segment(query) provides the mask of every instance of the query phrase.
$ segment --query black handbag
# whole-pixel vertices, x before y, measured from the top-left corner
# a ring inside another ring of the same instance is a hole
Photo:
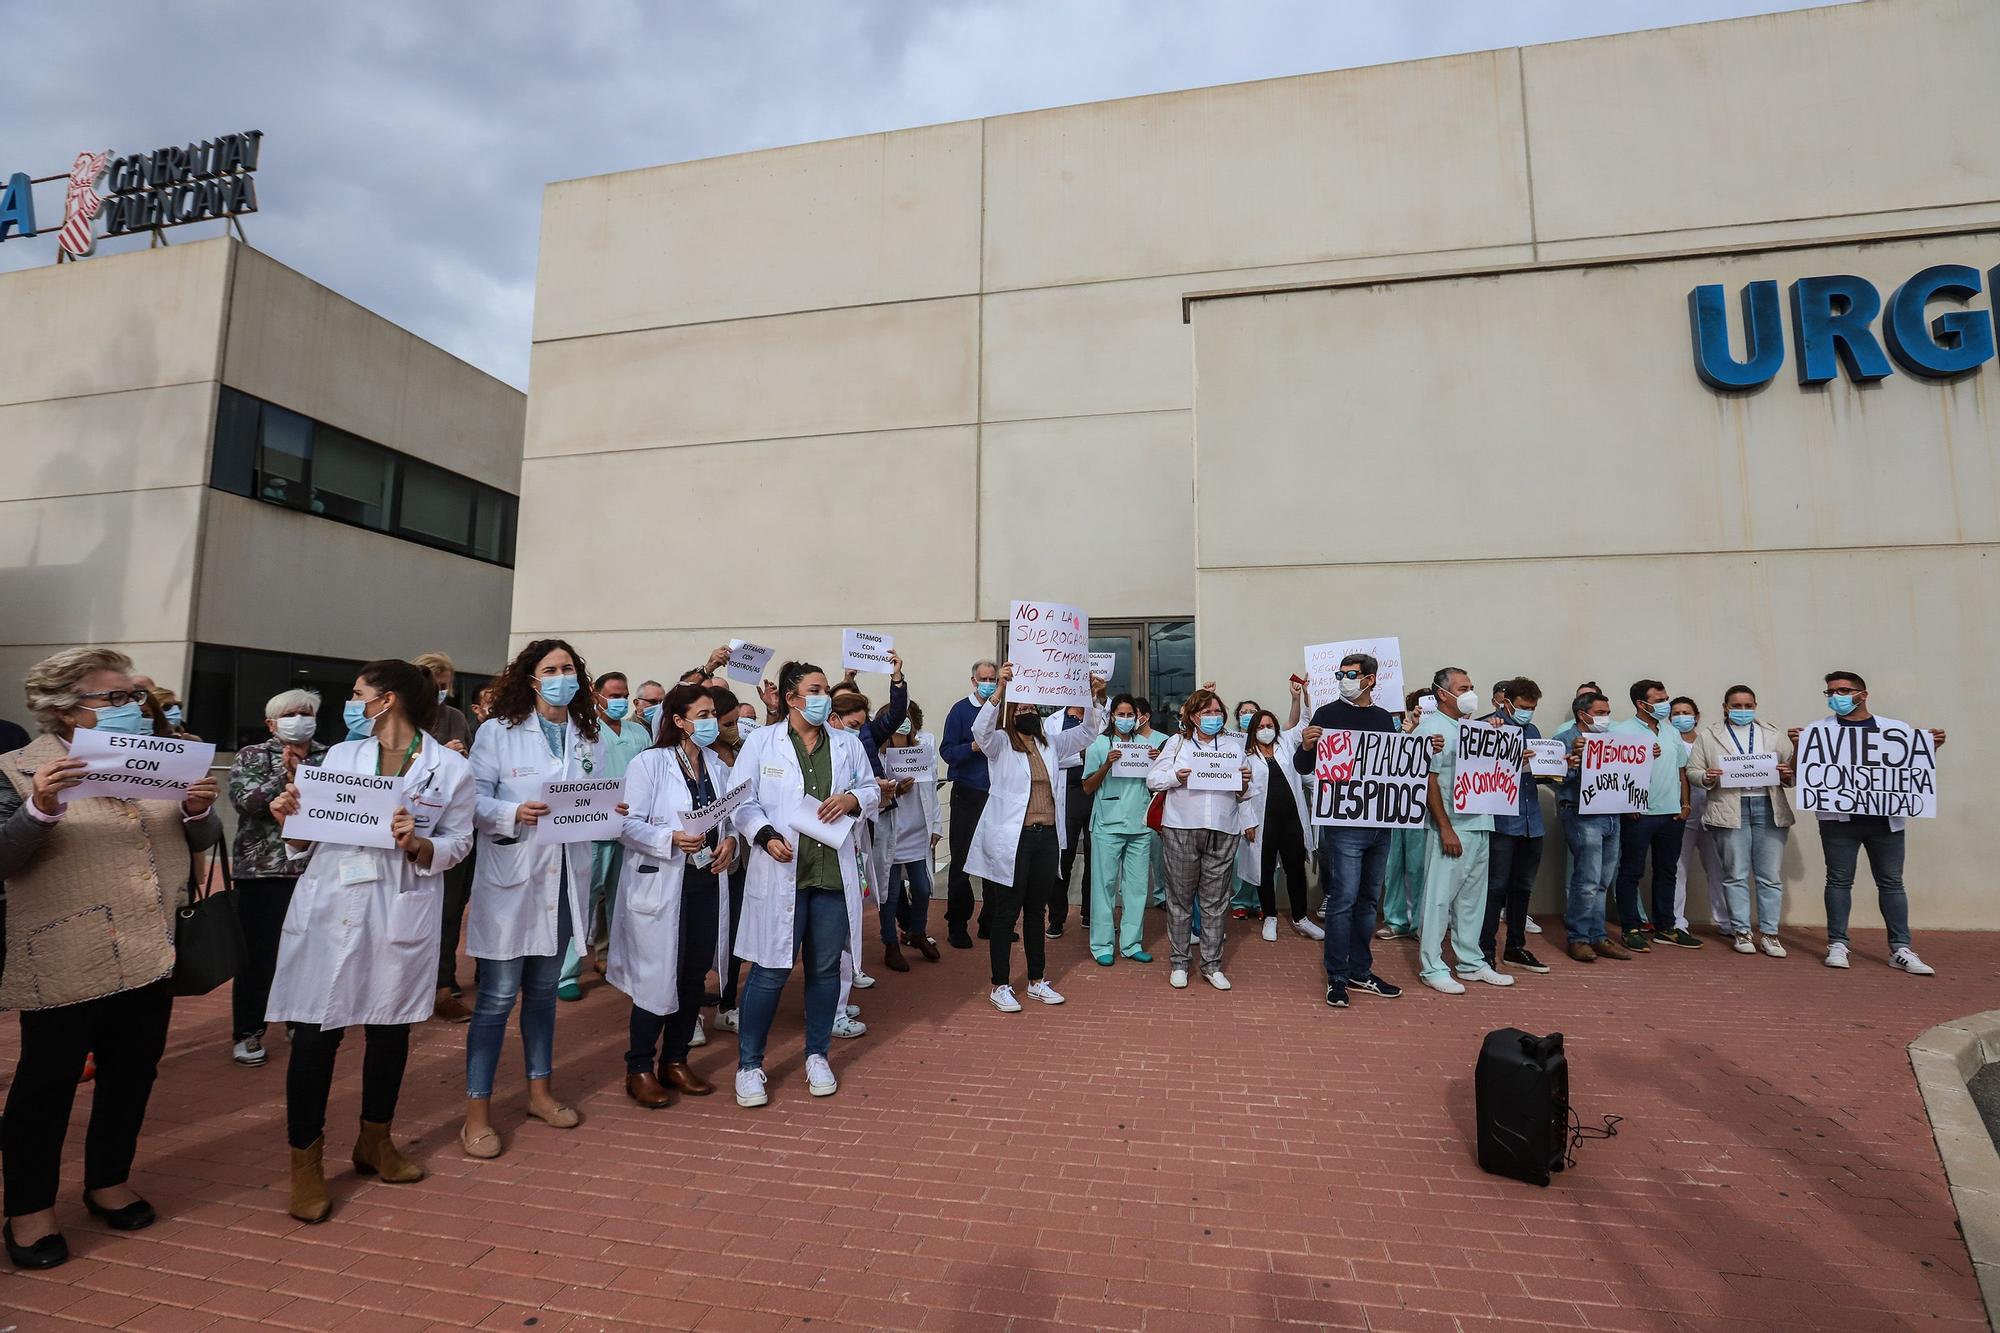
[[[247,949],[234,898],[227,851],[225,847],[210,855],[206,876],[191,869],[187,902],[177,913],[175,924],[175,964],[170,981],[174,995],[184,997],[204,995],[236,977],[246,962]],[[216,890],[211,885],[219,867],[223,886]]]

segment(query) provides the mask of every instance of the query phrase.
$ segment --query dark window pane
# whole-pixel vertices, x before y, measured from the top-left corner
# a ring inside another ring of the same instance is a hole
[[[511,562],[513,497],[493,489],[483,487],[479,489],[477,519],[470,552],[480,559],[504,563]]]
[[[1170,730],[1180,707],[1195,686],[1195,639],[1193,622],[1177,621],[1173,622],[1152,622],[1148,627],[1148,673],[1147,692],[1156,720],[1165,717],[1169,723],[1163,726],[1156,721],[1156,729]]]
[[[188,730],[227,750],[235,746],[235,674],[231,650],[196,644],[188,692],[186,696],[184,724]]]
[[[476,484],[467,479],[424,464],[411,462],[405,464],[399,521],[400,530],[460,551],[466,550],[472,531]]]
[[[255,494],[255,481],[259,400],[224,386],[219,396],[211,468],[211,487],[246,497]]]
[[[312,476],[313,512],[377,530],[386,530],[394,481],[392,456],[388,450],[322,424],[315,429]]]
[[[316,739],[324,744],[331,745],[346,739],[346,730],[343,719],[343,705],[350,698],[358,672],[365,663],[354,660],[296,656],[289,658],[289,675],[284,688],[300,688],[314,690],[321,696]]]
[[[310,501],[309,483],[313,441],[313,424],[310,419],[266,402],[262,407],[260,418],[257,489],[257,498],[301,509],[308,509]]]

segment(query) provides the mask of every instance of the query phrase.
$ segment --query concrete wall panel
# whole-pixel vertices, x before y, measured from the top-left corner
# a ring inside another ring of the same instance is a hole
[[[202,381],[165,387],[0,405],[0,501],[46,496],[79,495],[206,484],[213,385]]]
[[[0,717],[24,727],[33,737],[40,728],[26,706],[22,685],[26,672],[36,663],[62,649],[84,645],[84,641],[52,644],[0,644],[0,681],[6,684],[0,692]],[[185,641],[151,642],[88,642],[124,653],[133,660],[134,670],[175,691],[185,693],[192,647]]]
[[[203,488],[181,488],[0,502],[0,587],[5,589],[4,633],[9,643],[58,646],[93,642],[176,641],[187,639],[197,530]]]

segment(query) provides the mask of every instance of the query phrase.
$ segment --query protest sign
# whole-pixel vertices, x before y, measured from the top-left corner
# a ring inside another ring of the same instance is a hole
[[[728,679],[754,685],[761,685],[764,671],[775,654],[774,649],[748,643],[739,639],[732,639],[729,644],[730,654],[725,673]]]
[[[704,836],[720,824],[748,799],[751,783],[747,780],[729,789],[724,795],[704,806],[697,807],[679,817],[679,831],[694,836]]]
[[[190,785],[207,775],[216,751],[213,744],[175,738],[78,728],[72,735],[68,757],[87,761],[88,767],[80,783],[60,793],[61,803],[83,798],[106,797],[135,800],[185,800]]]
[[[1144,779],[1150,772],[1156,753],[1146,745],[1134,743],[1113,746],[1114,762],[1109,776]]]
[[[1092,652],[1088,654],[1090,675],[1109,682],[1116,668],[1117,654],[1110,652]]]
[[[1007,702],[1086,707],[1090,701],[1088,633],[1088,618],[1076,608],[1054,603],[1015,601],[1010,606],[1007,656],[1015,671],[1006,691]]]
[[[933,743],[920,740],[917,744],[908,746],[882,746],[878,752],[882,760],[886,776],[898,779],[934,780],[936,776],[937,756]]]
[[[1648,804],[1649,776],[1655,743],[1650,737],[1597,733],[1584,736],[1581,753],[1578,810],[1580,814],[1646,813]]]
[[[1567,775],[1567,748],[1562,742],[1551,739],[1531,739],[1525,742],[1530,755],[1529,775],[1537,777],[1562,777]]]
[[[288,840],[321,842],[386,849],[396,845],[391,830],[392,817],[401,806],[401,777],[338,771],[301,765],[291,779],[299,791],[300,809],[284,821],[281,835]]]
[[[1378,664],[1377,680],[1372,697],[1375,703],[1392,712],[1402,711],[1404,700],[1403,670],[1399,638],[1382,638],[1349,640],[1307,646],[1305,652],[1310,706],[1315,709],[1340,697],[1335,678],[1341,658],[1352,653],[1363,653],[1376,657]]]
[[[1460,720],[1457,729],[1452,798],[1452,809],[1459,814],[1513,815],[1519,812],[1524,750],[1524,734],[1517,728]]]
[[[1768,752],[1754,752],[1746,754],[1727,754],[1719,756],[1717,765],[1721,772],[1719,788],[1761,788],[1777,786],[1779,782],[1777,754]]]
[[[1935,745],[1929,731],[1878,717],[1874,728],[1820,722],[1801,731],[1797,748],[1795,802],[1798,812],[1931,818],[1936,816]]]
[[[1403,733],[1332,730],[1321,733],[1315,757],[1312,822],[1316,824],[1417,829],[1425,825],[1431,753],[1430,737]]]
[[[893,636],[850,628],[843,630],[843,669],[890,674],[895,670],[891,657],[894,645]]]
[[[594,779],[582,781],[544,781],[537,799],[550,809],[533,827],[530,841],[545,845],[616,838],[622,825],[622,818],[615,808],[622,802],[622,779]]]
[[[1239,792],[1243,791],[1244,741],[1240,735],[1225,733],[1212,738],[1197,737],[1184,745],[1180,763],[1192,770],[1185,786],[1191,791]]]

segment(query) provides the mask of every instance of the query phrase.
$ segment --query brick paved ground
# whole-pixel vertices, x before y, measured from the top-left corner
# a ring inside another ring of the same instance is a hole
[[[1234,993],[1169,990],[1163,963],[1096,968],[1076,932],[1050,946],[1067,1007],[1000,1016],[983,998],[984,953],[955,953],[862,995],[870,1034],[837,1045],[838,1097],[805,1095],[795,986],[773,1042],[773,1104],[746,1113],[725,1094],[646,1114],[622,1097],[623,998],[600,986],[559,1014],[558,1086],[586,1115],[570,1134],[522,1121],[517,1057],[510,1047],[497,1114],[510,1143],[499,1161],[468,1161],[455,1144],[464,1030],[431,1024],[419,1033],[398,1127],[433,1174],[413,1187],[360,1183],[347,1168],[360,1050],[347,1050],[333,1108],[334,1219],[302,1228],[284,1214],[283,1047],[262,1071],[231,1064],[221,995],[179,1012],[134,1181],[163,1214],[148,1233],[112,1237],[77,1206],[81,1116],[71,1134],[62,1208],[75,1260],[46,1276],[0,1275],[0,1329],[527,1329],[1038,1329],[1058,1326],[1243,1333],[1282,1325],[1386,1330],[1982,1328],[1983,1314],[1903,1047],[1926,1026],[1996,1004],[1993,937],[1928,935],[1921,944],[1943,975],[1920,981],[1888,970],[1881,936],[1860,939],[1853,972],[1829,972],[1803,937],[1785,962],[1707,949],[1580,967],[1450,1000],[1423,992],[1334,1013],[1320,1004],[1315,948],[1296,937],[1232,942]],[[1615,1142],[1586,1144],[1579,1168],[1544,1190],[1481,1175],[1473,1160],[1471,1064],[1481,1033],[1508,1024],[1567,1033],[1578,1107],[1626,1117]],[[726,1034],[696,1053],[696,1067],[720,1081],[734,1066]],[[1412,946],[1397,944],[1380,970],[1408,983]]]

